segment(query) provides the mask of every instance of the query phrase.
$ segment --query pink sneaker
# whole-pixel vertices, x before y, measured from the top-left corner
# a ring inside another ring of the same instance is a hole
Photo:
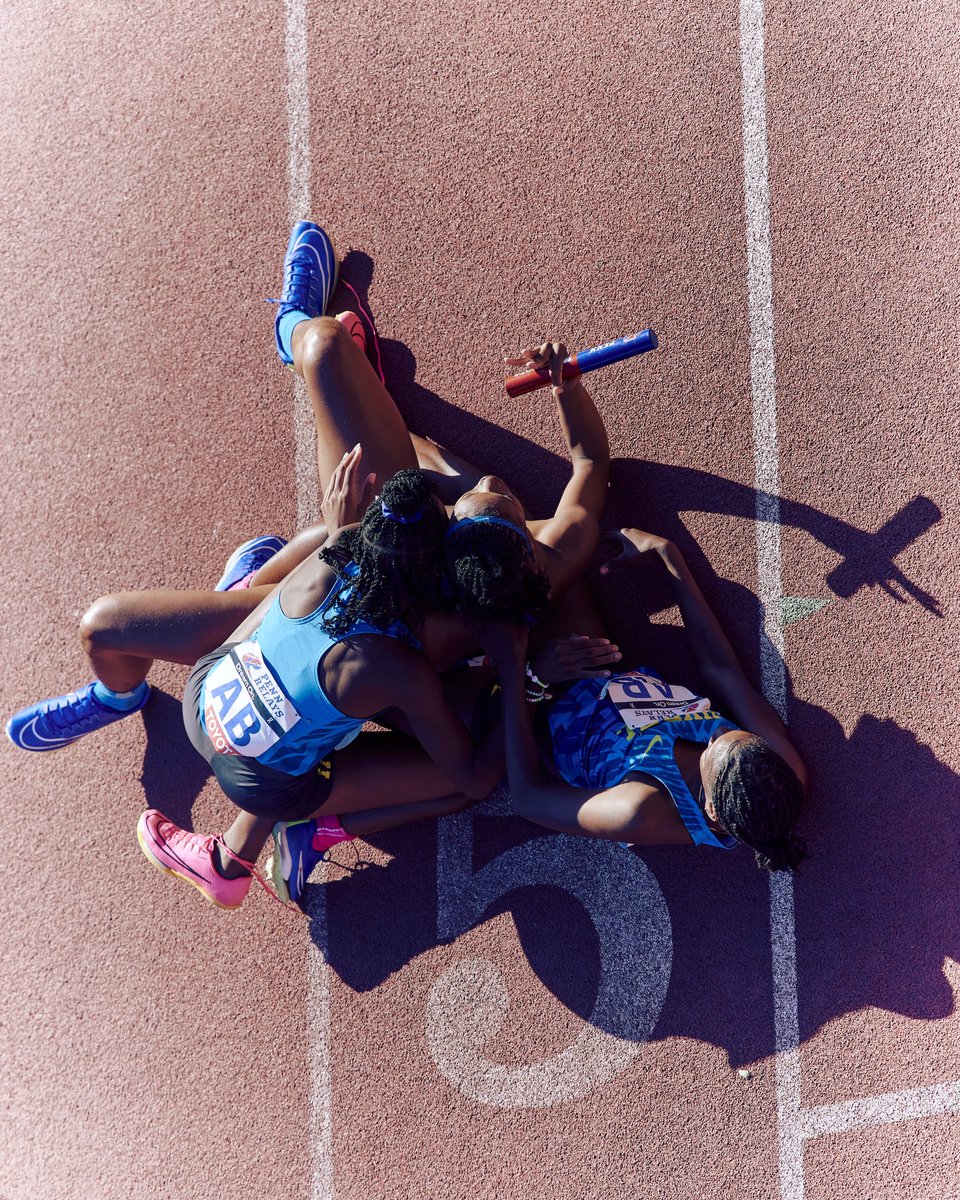
[[[234,909],[241,905],[249,890],[252,876],[247,875],[232,879],[223,878],[213,865],[213,851],[219,839],[216,835],[204,835],[191,833],[177,826],[156,809],[149,809],[142,813],[137,826],[138,841],[146,857],[160,870],[177,876],[198,889],[207,900],[221,908]],[[254,865],[244,863],[252,869]]]
[[[335,319],[345,326],[351,336],[359,345],[362,350],[366,353],[366,336],[364,327],[360,318],[355,312],[348,310],[337,314]]]

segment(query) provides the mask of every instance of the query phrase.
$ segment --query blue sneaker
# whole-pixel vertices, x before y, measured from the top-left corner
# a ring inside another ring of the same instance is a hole
[[[234,551],[228,559],[221,577],[214,589],[216,591],[225,591],[261,567],[287,544],[286,540],[276,536],[261,536],[245,542]]]
[[[9,719],[5,727],[7,735],[13,744],[22,749],[41,752],[59,750],[87,734],[98,730],[141,710],[150,698],[150,689],[147,685],[144,697],[133,709],[117,710],[101,703],[94,694],[94,682],[80,690],[24,708]]]
[[[346,833],[336,816],[279,823],[273,828],[274,851],[265,869],[280,899],[284,901],[299,901],[312,872],[319,862],[323,860],[331,847],[354,836]]]
[[[284,260],[284,283],[281,298],[270,302],[279,304],[275,325],[275,334],[279,357],[287,366],[292,366],[292,358],[281,344],[279,329],[281,319],[289,312],[298,311],[312,318],[325,314],[336,284],[338,269],[332,241],[319,226],[309,221],[300,221],[294,225]]]

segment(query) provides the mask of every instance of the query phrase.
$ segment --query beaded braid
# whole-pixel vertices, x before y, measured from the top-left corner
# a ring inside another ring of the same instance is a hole
[[[516,624],[526,624],[542,620],[548,611],[549,579],[535,570],[531,563],[528,543],[520,532],[501,525],[477,522],[463,525],[447,538],[447,564],[460,609],[473,618],[500,620]],[[498,515],[495,507],[475,515]]]
[[[761,737],[753,736],[736,742],[726,757],[717,776],[713,791],[713,799],[719,821],[734,838],[753,849],[759,866],[772,871],[787,870],[796,871],[807,854],[804,842],[793,831],[798,818],[803,797],[803,787],[795,772]]]
[[[384,629],[399,619],[415,630],[421,626],[426,609],[450,610],[453,606],[444,584],[444,539],[448,521],[425,475],[419,469],[409,468],[400,471],[384,483],[380,497],[370,504],[357,529],[341,539],[339,545],[320,551],[320,558],[333,568],[339,578],[350,581],[350,592],[338,602],[338,611],[324,621],[327,629],[336,636],[346,634],[355,622],[362,620]],[[346,567],[352,560],[360,573],[347,577]]]

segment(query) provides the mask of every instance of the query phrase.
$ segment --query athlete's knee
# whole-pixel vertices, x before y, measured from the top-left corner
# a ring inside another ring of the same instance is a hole
[[[107,595],[96,600],[87,610],[81,619],[78,631],[82,647],[87,654],[114,648],[120,631],[124,612],[122,599],[115,595]]]
[[[356,352],[356,345],[350,333],[343,324],[334,318],[322,316],[307,321],[299,347],[299,358],[301,371],[318,368],[338,359],[345,353]]]

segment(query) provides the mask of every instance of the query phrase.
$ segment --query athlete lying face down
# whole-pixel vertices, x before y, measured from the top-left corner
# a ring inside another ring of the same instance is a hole
[[[676,546],[664,539],[632,528],[613,536],[621,552],[601,570],[618,569],[645,556],[659,561],[669,574],[709,699],[667,682],[651,669],[605,672],[554,690],[554,696],[526,669],[528,630],[502,622],[477,627],[486,651],[497,663],[502,694],[508,780],[515,810],[533,822],[564,832],[642,845],[693,844],[727,848],[743,844],[753,849],[759,866],[772,870],[796,870],[806,853],[795,829],[807,784],[807,772],[776,710],[754,689]],[[578,632],[596,636],[604,634],[596,610],[581,602],[576,619]]]

